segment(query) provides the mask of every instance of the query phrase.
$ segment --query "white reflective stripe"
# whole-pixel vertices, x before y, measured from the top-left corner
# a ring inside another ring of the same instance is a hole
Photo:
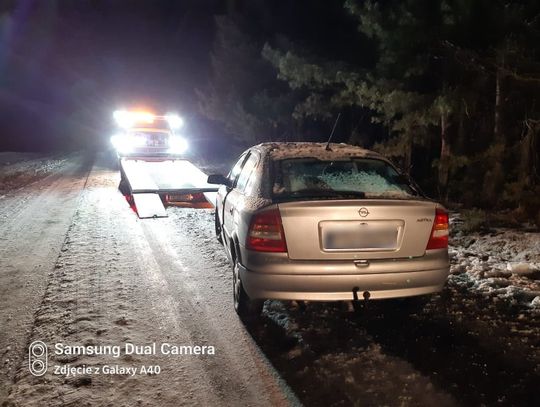
[[[274,240],[281,240],[281,233],[278,231],[274,232],[262,231],[251,230],[249,234],[250,237],[263,239]]]
[[[432,236],[435,238],[444,237],[449,235],[448,229],[444,229],[442,230],[434,230]]]

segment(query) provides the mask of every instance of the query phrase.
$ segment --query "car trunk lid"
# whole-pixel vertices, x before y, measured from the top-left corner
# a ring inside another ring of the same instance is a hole
[[[414,200],[395,200],[355,199],[353,200],[323,200],[279,203],[279,208],[282,220],[289,257],[295,260],[331,260],[384,259],[415,257],[422,256],[425,252],[434,220],[436,204],[430,201]]]

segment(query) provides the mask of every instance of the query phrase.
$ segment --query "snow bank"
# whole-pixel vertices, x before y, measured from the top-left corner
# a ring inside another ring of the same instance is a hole
[[[27,161],[37,159],[44,155],[37,153],[32,153],[10,152],[0,152],[0,170],[1,166],[5,166],[14,164],[23,161]]]
[[[67,157],[60,157],[48,156],[36,153],[1,152],[0,155],[0,190],[9,190],[16,189],[45,176],[64,166],[68,159]]]
[[[540,233],[526,232],[510,229],[497,229],[490,233],[484,234],[477,233],[467,234],[460,230],[460,220],[458,215],[453,215],[451,219],[452,237],[450,242],[451,274],[449,278],[449,284],[476,291],[485,296],[505,300],[528,309],[540,311]]]

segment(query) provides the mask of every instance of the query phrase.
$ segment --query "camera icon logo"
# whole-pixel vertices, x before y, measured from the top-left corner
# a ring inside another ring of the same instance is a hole
[[[47,346],[44,342],[40,341],[35,341],[30,344],[29,349],[29,369],[31,374],[35,376],[43,376],[46,372],[48,368],[48,353]]]

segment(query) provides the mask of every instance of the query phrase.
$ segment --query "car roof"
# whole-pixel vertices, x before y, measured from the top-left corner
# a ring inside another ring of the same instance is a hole
[[[269,156],[272,160],[280,160],[292,158],[317,158],[323,160],[337,160],[346,158],[357,157],[373,158],[384,159],[384,157],[377,153],[363,148],[342,143],[331,143],[328,151],[326,148],[326,143],[302,142],[272,142],[268,143],[262,143],[252,147],[251,149],[259,151],[263,155]]]

